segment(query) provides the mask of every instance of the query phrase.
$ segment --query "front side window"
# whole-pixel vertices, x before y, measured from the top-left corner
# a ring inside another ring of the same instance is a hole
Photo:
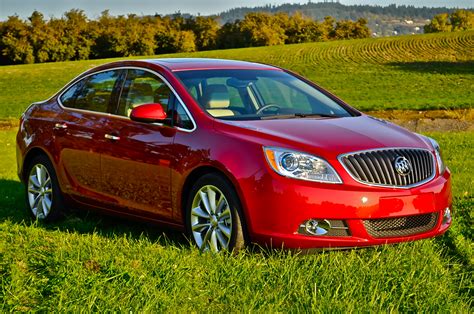
[[[184,108],[180,102],[176,101],[176,111],[175,113],[176,117],[174,123],[175,126],[184,129],[192,130],[194,126],[194,125],[190,117],[186,112]]]
[[[61,97],[61,102],[65,107],[91,111],[104,113],[108,112],[109,107],[111,103],[112,94],[116,82],[120,74],[120,71],[115,70],[113,71],[108,71],[95,74],[85,78],[68,89]]]
[[[316,88],[288,73],[277,70],[237,70],[195,70],[175,72],[195,99],[206,112],[217,118],[233,120],[261,119],[291,117],[303,117],[314,115],[337,117],[353,116],[348,110]]]
[[[157,76],[147,71],[134,69],[130,69],[127,73],[126,81],[122,91],[117,112],[118,115],[129,117],[133,108],[145,104],[158,103],[162,105],[165,112],[169,112],[172,93],[169,87]]]

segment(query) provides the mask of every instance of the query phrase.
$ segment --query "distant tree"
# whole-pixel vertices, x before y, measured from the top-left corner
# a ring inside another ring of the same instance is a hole
[[[6,21],[2,23],[0,33],[1,36],[0,41],[0,45],[2,60],[2,64],[19,63],[34,63],[34,54],[33,47],[30,42],[28,37],[29,31],[27,24],[17,16],[10,16]]]
[[[97,20],[91,23],[91,28],[96,34],[96,38],[91,48],[91,53],[94,58],[99,58],[116,57],[121,56],[120,52],[123,51],[123,32],[117,26],[122,22],[118,21],[124,17],[119,17],[115,18],[110,15],[108,10],[104,10],[101,14]]]
[[[195,36],[193,32],[188,30],[184,30],[186,31],[179,31],[178,35],[175,42],[175,51],[178,52],[191,52],[196,51],[196,46],[195,42],[196,40]]]
[[[48,27],[44,18],[43,14],[37,11],[34,11],[29,18],[29,29],[28,36],[34,52],[35,62],[44,62],[51,61],[49,56],[50,52],[49,50],[55,48],[53,47],[57,44],[51,30]]]
[[[176,52],[175,43],[178,31],[172,26],[172,22],[170,17],[161,18],[160,16],[157,16],[155,21],[152,26],[155,30],[155,38],[154,36],[155,44],[155,54],[169,53]]]
[[[336,37],[334,28],[335,22],[334,18],[330,16],[326,16],[324,19],[324,20],[321,25],[321,37],[323,41],[324,41],[332,39]]]
[[[91,53],[91,48],[94,42],[97,33],[91,28],[88,20],[83,10],[73,9],[64,13],[64,20],[65,24],[64,29],[64,33],[62,39],[68,46],[70,50],[68,54],[69,54],[71,60],[84,60],[89,58]]]
[[[353,32],[352,34],[352,38],[367,38],[371,37],[371,33],[369,28],[367,19],[363,18],[359,18],[354,24]]]
[[[460,31],[465,30],[474,29],[474,13],[470,11],[464,10],[457,10],[450,15],[450,22],[452,27],[452,31]]]
[[[215,49],[217,44],[217,36],[219,29],[219,25],[215,18],[211,17],[205,17],[199,16],[194,19],[190,19],[188,25],[191,25],[190,29],[193,31],[196,39],[196,48],[199,50],[206,50]]]
[[[450,32],[452,28],[450,19],[449,18],[449,14],[445,13],[441,14],[439,14],[435,16],[434,17],[429,24],[425,25],[424,27],[424,31],[425,33],[446,32]]]
[[[284,44],[286,37],[284,29],[281,26],[276,18],[270,14],[266,13],[248,13],[240,23],[240,30],[248,46],[268,46]]]
[[[219,49],[238,48],[246,46],[246,42],[241,34],[240,26],[240,22],[238,19],[236,22],[228,23],[224,24],[217,32],[217,48]]]
[[[457,31],[461,31],[465,30],[474,29],[474,12],[466,10],[456,10],[450,14],[446,13],[438,14],[431,20],[429,24],[425,25],[424,28],[425,33],[444,32]]]
[[[285,34],[287,38],[285,42],[289,44],[298,43],[321,41],[322,39],[322,31],[321,27],[318,22],[304,16],[299,12],[297,12],[286,20],[284,26],[285,24]],[[285,14],[286,18],[289,16]],[[279,14],[276,15],[279,16]]]
[[[150,55],[154,54],[154,50],[156,45],[154,40],[155,32],[153,28],[148,27],[147,23],[143,19],[138,17],[135,15],[129,15],[124,21],[125,25],[124,40],[124,44],[123,51],[120,53],[125,56],[146,55]]]

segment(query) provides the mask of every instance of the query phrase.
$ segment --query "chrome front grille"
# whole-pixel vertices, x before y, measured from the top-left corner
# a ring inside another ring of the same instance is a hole
[[[435,162],[433,154],[429,151],[424,149],[400,148],[389,148],[387,149],[379,149],[359,152],[342,155],[339,159],[347,171],[355,180],[365,184],[382,186],[397,187],[411,187],[420,185],[432,179],[435,174]],[[401,174],[397,171],[395,163],[400,159],[407,160],[412,167],[408,173]]]
[[[393,218],[363,220],[363,223],[369,235],[375,238],[402,237],[413,235],[429,231],[434,228],[438,220],[438,213],[432,213],[428,214]]]

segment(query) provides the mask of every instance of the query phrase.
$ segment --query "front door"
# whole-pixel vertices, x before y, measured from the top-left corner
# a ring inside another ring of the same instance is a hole
[[[131,110],[140,105],[150,103],[160,103],[167,113],[169,104],[174,96],[168,86],[158,77],[154,74],[144,70],[128,69],[117,109],[105,127],[107,140],[103,147],[101,164],[102,174],[102,182],[104,190],[113,204],[132,214],[149,215],[166,220],[172,220],[170,173],[169,165],[175,130],[168,126],[131,121],[129,117]]]

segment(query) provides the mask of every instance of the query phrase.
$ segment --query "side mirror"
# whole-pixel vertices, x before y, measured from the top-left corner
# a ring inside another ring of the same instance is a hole
[[[162,122],[167,118],[167,114],[163,109],[162,105],[158,103],[152,103],[150,104],[144,104],[133,108],[130,114],[130,119],[134,121],[149,123]]]

